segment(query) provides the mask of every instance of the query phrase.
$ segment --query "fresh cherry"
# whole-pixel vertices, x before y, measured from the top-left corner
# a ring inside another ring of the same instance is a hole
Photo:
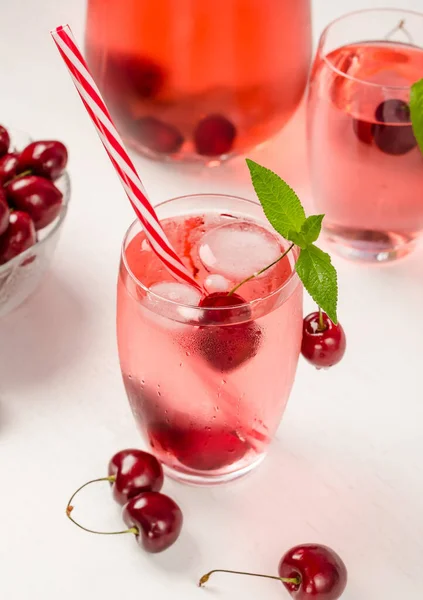
[[[389,99],[380,103],[375,110],[375,119],[380,122],[393,124],[398,123],[410,123],[410,110],[408,104],[402,100],[394,99]]]
[[[27,213],[19,211],[13,211],[9,217],[9,222],[7,230],[0,238],[0,264],[4,264],[12,259],[32,246],[36,243],[36,233],[33,221]]]
[[[38,176],[28,175],[13,180],[8,183],[6,189],[8,199],[11,204],[19,210],[27,212],[33,220],[36,230],[38,230],[50,224],[58,215],[62,206],[63,196],[62,192],[49,180]]]
[[[177,459],[179,463],[191,469],[199,471],[208,471],[217,470],[230,465],[242,459],[250,448],[249,444],[237,434],[237,432],[229,428],[219,427],[205,429],[185,428],[158,423],[153,423],[148,429],[150,442],[153,448],[163,452],[167,452]]]
[[[278,571],[281,578],[292,579],[298,578],[299,583],[290,583],[284,582],[285,586],[295,600],[338,600],[344,591],[347,583],[347,570],[345,564],[335,551],[325,546],[314,544],[304,544],[291,549],[281,558]]]
[[[217,114],[213,114],[202,119],[198,124],[194,133],[194,140],[197,153],[201,155],[210,156],[218,156],[228,154],[232,149],[236,136],[236,129],[232,122],[222,115]]]
[[[8,153],[0,158],[0,184],[2,185],[4,184],[15,176],[17,171],[18,166],[18,162],[19,153]]]
[[[22,152],[19,157],[18,174],[29,170],[33,174],[52,179],[57,179],[64,171],[66,167],[68,159],[68,153],[65,145],[59,141],[48,140],[46,141],[36,141],[29,144]]]
[[[362,120],[357,119],[353,119],[352,124],[353,122],[353,129],[358,139],[362,142],[368,145],[372,143],[373,139],[374,127],[374,123]]]
[[[202,576],[199,583],[200,586],[204,585],[213,573],[225,573],[254,576],[281,581],[295,600],[338,600],[344,591],[347,583],[347,570],[344,563],[337,553],[325,546],[314,544],[304,544],[290,549],[281,559],[278,570],[279,577],[246,572],[218,569],[211,571]]]
[[[228,372],[237,368],[257,354],[261,341],[262,333],[256,322],[248,321],[237,324],[231,324],[231,320],[238,316],[247,319],[251,314],[251,310],[242,297],[236,294],[228,294],[224,292],[216,292],[203,297],[198,305],[204,308],[203,322],[214,324],[200,327],[198,332],[200,352],[214,368],[224,372]],[[245,309],[235,308],[231,311],[229,307],[238,307],[245,304]],[[225,308],[225,310],[218,311],[206,309]],[[222,326],[215,325],[222,322]]]
[[[375,117],[378,123],[374,125],[373,132],[374,140],[379,149],[385,153],[393,155],[401,155],[407,153],[417,145],[410,120],[410,110],[408,104],[402,100],[394,99],[389,99],[379,104],[375,112]]]
[[[155,117],[147,116],[137,120],[133,127],[133,135],[137,137],[143,145],[155,152],[162,154],[173,154],[179,151],[184,141],[184,138],[177,128],[160,120]]]
[[[133,498],[124,506],[123,513],[123,517],[124,521],[128,527],[137,529],[136,537],[139,545],[148,552],[153,553],[161,552],[171,546],[177,539],[180,533],[182,527],[183,519],[182,513],[178,505],[169,497],[159,492],[145,492]]]
[[[159,492],[162,487],[164,478],[162,468],[157,458],[146,452],[135,449],[126,449],[115,454],[109,462],[108,472],[109,476],[115,479],[111,482],[114,497],[117,502],[123,505],[130,499],[142,492],[151,491]]]
[[[110,55],[106,68],[106,77],[111,89],[115,89],[120,93],[133,94],[143,99],[150,99],[156,97],[161,90],[165,81],[165,74],[161,67],[150,58],[127,54]]]
[[[0,188],[0,236],[5,233],[9,225],[9,220],[10,210],[6,198],[6,196],[2,188]]]
[[[335,325],[325,313],[314,312],[305,317],[303,321],[303,333],[301,351],[302,355],[312,364],[318,368],[328,368],[338,363],[342,358],[345,352],[346,346],[346,339],[344,331],[340,324]]]
[[[8,152],[10,144],[10,137],[8,131],[4,127],[0,125],[0,157],[4,155]]]

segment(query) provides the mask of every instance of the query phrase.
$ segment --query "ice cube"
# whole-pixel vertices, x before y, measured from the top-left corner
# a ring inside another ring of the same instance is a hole
[[[211,274],[204,280],[204,286],[208,293],[221,292],[229,291],[230,283],[226,278],[221,275],[217,274]]]
[[[231,281],[237,281],[249,276],[263,268],[278,258],[282,252],[280,244],[276,236],[263,227],[247,221],[238,221],[234,223],[229,223],[215,228],[207,232],[202,239],[199,248],[199,256],[205,268],[211,273],[221,275]]]
[[[195,306],[198,306],[201,295],[200,291],[189,285],[178,282],[165,281],[165,282],[156,283],[150,287],[150,291],[156,295],[180,304]]]
[[[197,307],[201,298],[201,294],[198,289],[183,283],[166,281],[151,285],[150,290],[154,295],[149,294],[145,299],[144,305],[149,309],[149,317],[154,320],[163,327],[174,329],[180,329],[186,327],[185,323],[198,320],[199,315],[199,311],[189,306]],[[162,302],[161,299],[170,300],[171,303]]]

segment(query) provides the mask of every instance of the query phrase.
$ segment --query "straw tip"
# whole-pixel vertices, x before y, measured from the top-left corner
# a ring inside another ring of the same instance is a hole
[[[59,26],[55,28],[50,31],[51,35],[53,35],[61,32],[67,29],[67,30],[69,29],[69,25],[67,24],[63,25],[59,25]]]

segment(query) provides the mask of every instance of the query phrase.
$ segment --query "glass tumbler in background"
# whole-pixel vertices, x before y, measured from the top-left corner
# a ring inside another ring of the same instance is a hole
[[[385,261],[395,259],[409,253],[423,228],[423,156],[418,147],[412,130],[408,105],[411,85],[423,77],[423,14],[399,10],[381,9],[361,11],[344,16],[328,26],[321,36],[311,75],[308,103],[308,140],[313,194],[316,210],[326,215],[324,222],[325,232],[337,252],[349,258],[370,261]]]
[[[87,61],[126,142],[142,153],[154,158],[216,163],[262,143],[281,129],[294,112],[302,97],[308,76],[311,49],[310,0],[183,0],[88,0],[85,43]]]
[[[123,246],[118,283],[117,323],[119,355],[124,383],[135,420],[143,435],[170,475],[186,482],[204,484],[225,482],[249,471],[263,459],[282,417],[294,379],[301,344],[302,326],[302,287],[294,269],[296,256],[291,253],[262,275],[243,285],[238,291],[238,305],[209,308],[198,305],[202,294],[192,287],[174,281],[151,250],[137,221],[127,231]],[[239,281],[280,256],[287,244],[269,226],[259,204],[234,197],[219,195],[195,195],[174,199],[159,205],[156,210],[166,233],[178,254],[209,293],[231,289]]]

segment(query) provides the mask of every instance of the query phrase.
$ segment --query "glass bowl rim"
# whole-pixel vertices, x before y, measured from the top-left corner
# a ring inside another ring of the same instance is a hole
[[[152,291],[142,282],[137,278],[129,267],[125,252],[128,237],[132,229],[135,225],[139,225],[139,220],[135,219],[126,230],[121,247],[121,260],[126,271],[136,286],[140,288],[157,302],[160,303],[191,310],[201,312],[205,310],[213,312],[238,311],[243,311],[247,307],[253,307],[265,302],[277,295],[281,294],[294,280],[296,288],[301,283],[294,267],[290,274],[281,286],[264,296],[235,306],[215,307],[202,307],[197,305],[185,304],[166,298]],[[257,202],[240,196],[229,194],[216,193],[211,193],[185,194],[164,200],[156,205],[155,209],[160,208],[175,201],[196,198],[205,199],[215,197],[232,199],[260,207],[261,205]],[[289,260],[293,268],[300,253],[295,245],[292,250],[293,261]],[[291,295],[290,293],[287,298]]]
[[[364,15],[370,13],[389,13],[408,14],[414,17],[420,17],[423,21],[423,13],[418,11],[398,8],[380,7],[382,8],[367,8],[348,12],[338,17],[325,26],[318,40],[317,56],[321,58],[332,71],[345,78],[367,86],[399,91],[409,91],[412,86],[401,86],[385,85],[378,83],[367,81],[345,73],[340,70],[328,59],[326,54],[323,53],[323,46],[328,34],[333,27],[339,23],[352,17],[362,14]],[[423,51],[423,46],[414,46],[417,48],[421,48]]]

